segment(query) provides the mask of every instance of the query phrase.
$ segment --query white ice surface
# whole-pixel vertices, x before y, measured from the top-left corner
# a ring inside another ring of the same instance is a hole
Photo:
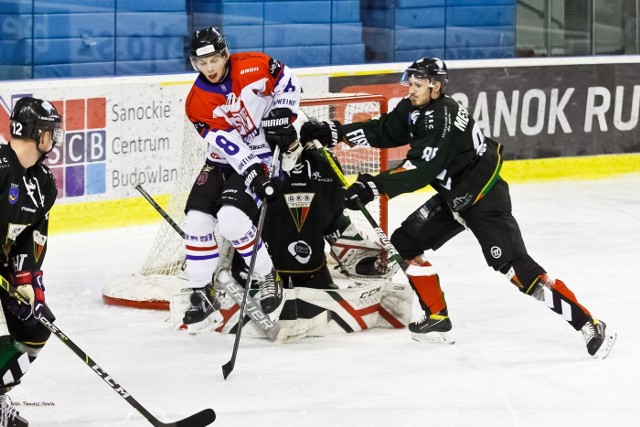
[[[223,380],[221,367],[231,356],[234,336],[213,334],[193,337],[171,328],[167,312],[138,310],[104,305],[100,291],[109,278],[133,272],[142,264],[158,225],[52,236],[44,270],[48,301],[57,316],[56,325],[161,421],[173,421],[210,406],[218,413],[217,426],[391,426],[592,427],[640,425],[639,383],[640,325],[636,316],[640,300],[638,277],[640,249],[640,174],[605,180],[512,185],[514,211],[531,255],[552,274],[564,280],[584,305],[618,332],[618,340],[609,358],[597,361],[587,354],[582,336],[544,305],[520,294],[505,278],[486,266],[475,238],[468,230],[428,257],[439,270],[458,342],[451,346],[412,342],[408,330],[372,330],[350,335],[307,339],[283,346],[243,335],[235,368],[227,381]],[[12,396],[32,426],[148,426],[146,421],[54,336]],[[424,200],[424,193],[391,200],[391,229]]]

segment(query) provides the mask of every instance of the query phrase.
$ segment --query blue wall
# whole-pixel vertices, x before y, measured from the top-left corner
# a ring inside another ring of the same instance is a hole
[[[293,67],[412,61],[421,56],[438,56],[448,59],[513,57],[515,50],[515,0],[268,0],[262,1],[240,0],[56,0],[0,0],[0,80],[34,78],[103,76],[185,72],[190,70],[185,54],[189,36],[193,30],[213,25],[220,27],[227,38],[232,51],[263,51]]]

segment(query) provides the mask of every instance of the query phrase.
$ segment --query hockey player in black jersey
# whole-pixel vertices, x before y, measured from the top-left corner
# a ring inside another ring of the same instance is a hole
[[[502,146],[484,135],[476,122],[466,109],[444,93],[449,78],[445,62],[437,58],[421,58],[408,67],[401,78],[401,84],[408,86],[408,95],[400,101],[396,108],[378,119],[343,125],[336,121],[316,123],[308,122],[301,129],[300,138],[303,142],[316,139],[329,148],[341,140],[352,146],[359,145],[386,148],[410,145],[403,163],[376,176],[362,175],[344,193],[347,208],[357,209],[356,199],[366,204],[378,195],[391,198],[404,193],[410,193],[430,184],[437,193],[403,221],[400,227],[391,235],[391,242],[409,264],[407,273],[415,285],[424,317],[409,326],[414,338],[420,340],[447,334],[452,328],[438,276],[423,255],[426,250],[436,250],[467,227],[472,231],[480,244],[487,264],[505,275],[520,291],[541,301],[565,319],[575,329],[583,333],[589,355],[605,358],[616,339],[616,334],[603,322],[593,317],[561,280],[553,278],[527,254],[518,224],[512,214],[508,185],[500,176]]]
[[[11,142],[0,146],[0,239],[2,246],[0,253],[0,272],[31,304],[22,304],[2,289],[0,295],[8,335],[0,335],[0,426],[28,426],[27,421],[19,415],[6,394],[13,387],[18,384],[49,338],[50,332],[37,320],[39,316],[53,317],[45,303],[42,266],[47,246],[49,212],[57,197],[55,181],[49,170],[42,162],[49,151],[63,140],[62,119],[53,105],[46,101],[25,96],[17,101],[10,117]]]

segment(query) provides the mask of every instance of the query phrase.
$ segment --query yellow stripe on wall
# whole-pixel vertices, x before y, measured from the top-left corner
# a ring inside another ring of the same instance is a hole
[[[123,227],[127,226],[149,224],[164,220],[156,210],[142,197],[93,202],[53,205],[50,216],[50,234],[74,232]],[[154,195],[154,198],[159,205],[165,208],[169,199],[169,195]]]
[[[624,155],[614,155],[505,161],[500,174],[509,183],[564,180],[600,179],[628,173],[640,173],[640,154],[626,154]],[[50,234],[84,231],[148,224],[164,220],[143,197],[116,200],[55,205],[51,211]],[[153,196],[161,206],[166,207],[170,195]],[[424,191],[431,189],[427,186]]]

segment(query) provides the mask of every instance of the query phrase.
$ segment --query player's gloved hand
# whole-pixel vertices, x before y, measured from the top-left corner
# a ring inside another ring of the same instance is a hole
[[[347,209],[354,210],[359,210],[357,202],[359,200],[365,205],[374,200],[374,198],[380,194],[379,185],[374,181],[374,177],[368,174],[361,174],[355,182],[345,190],[343,198],[344,204]]]
[[[246,169],[244,174],[246,186],[251,188],[255,194],[263,200],[270,201],[276,197],[276,185],[274,181],[269,178],[267,166],[263,163],[255,164]]]
[[[312,119],[303,124],[300,131],[300,142],[304,144],[315,139],[319,141],[324,147],[331,148],[344,139],[344,134],[342,130],[342,126],[339,121],[335,120],[326,122],[322,122]]]
[[[11,274],[12,284],[25,299],[30,304],[24,304],[13,298],[7,300],[6,309],[21,320],[28,326],[32,326],[37,323],[37,319],[42,315],[45,307],[45,290],[42,279],[43,273],[40,269],[31,271],[21,271]]]
[[[276,108],[269,112],[268,116],[262,120],[262,127],[265,133],[265,138],[273,150],[276,146],[280,147],[281,152],[285,152],[289,149],[290,145],[298,139],[297,133],[292,123],[294,121],[295,117],[291,110],[287,108]]]

